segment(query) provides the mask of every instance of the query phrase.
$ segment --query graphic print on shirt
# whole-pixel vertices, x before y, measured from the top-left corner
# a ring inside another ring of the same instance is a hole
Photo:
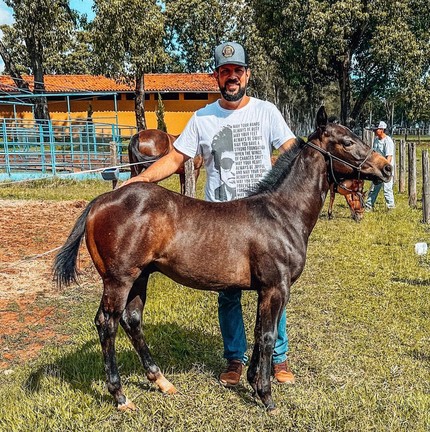
[[[215,198],[220,201],[225,201],[233,199],[245,197],[252,188],[263,176],[266,171],[263,162],[263,149],[262,138],[259,134],[260,126],[260,122],[254,122],[223,127],[214,137],[212,143],[212,152],[214,159],[215,170],[219,171],[221,186],[215,189]]]

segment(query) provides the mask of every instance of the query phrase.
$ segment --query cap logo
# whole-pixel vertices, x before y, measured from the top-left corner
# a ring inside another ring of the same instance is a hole
[[[230,45],[226,45],[223,49],[222,51],[222,55],[226,58],[232,57],[233,56],[235,52],[234,48]]]

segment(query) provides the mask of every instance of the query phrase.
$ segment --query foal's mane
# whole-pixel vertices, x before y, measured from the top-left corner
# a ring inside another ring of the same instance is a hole
[[[275,191],[282,182],[290,173],[293,165],[293,163],[306,144],[304,140],[300,138],[296,138],[295,142],[290,149],[280,155],[275,164],[272,168],[265,176],[251,191],[249,195],[250,196],[262,193],[271,192]]]

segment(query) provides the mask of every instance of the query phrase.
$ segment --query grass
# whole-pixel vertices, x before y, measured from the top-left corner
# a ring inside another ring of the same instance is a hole
[[[307,263],[303,275],[293,287],[287,311],[290,343],[290,363],[296,375],[296,386],[273,385],[273,394],[281,413],[275,417],[269,416],[252,398],[246,380],[238,389],[228,390],[218,385],[216,378],[223,366],[222,345],[217,319],[216,294],[184,288],[161,275],[156,275],[150,282],[147,306],[144,313],[145,332],[154,356],[170,381],[174,383],[180,393],[172,397],[164,397],[148,383],[131,345],[121,330],[117,344],[118,361],[126,394],[138,405],[138,412],[122,414],[117,412],[106,388],[100,347],[93,321],[100,297],[100,285],[71,287],[58,299],[46,301],[67,311],[59,330],[72,336],[68,344],[48,347],[38,359],[16,367],[11,375],[0,374],[0,431],[334,431],[430,431],[430,272],[430,257],[414,255],[414,243],[429,240],[429,227],[421,223],[421,209],[409,209],[406,195],[396,195],[397,209],[386,212],[381,191],[375,212],[367,213],[360,225],[350,220],[344,199],[337,197],[334,210],[335,220],[327,221],[325,207],[310,239]],[[57,199],[89,199],[106,188],[106,184],[80,182],[79,184],[56,184],[12,193],[10,197]],[[244,293],[243,306],[250,345],[256,306],[256,293]],[[6,190],[0,188],[1,198]]]
[[[0,183],[0,199],[28,199],[55,201],[74,200],[85,200],[89,201],[101,194],[112,190],[112,182],[99,180],[79,180],[55,178],[50,180],[43,179],[27,183],[7,184]],[[173,176],[159,183],[164,187],[168,188],[172,190],[179,191],[178,176]],[[199,194],[202,198],[202,187],[200,182]]]

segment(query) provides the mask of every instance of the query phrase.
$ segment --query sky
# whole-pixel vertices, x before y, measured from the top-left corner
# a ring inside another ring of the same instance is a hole
[[[90,22],[93,18],[94,14],[92,10],[93,0],[70,0],[70,4],[71,8],[76,10],[82,13],[86,13]],[[12,24],[14,20],[13,21],[13,16],[12,9],[5,4],[4,0],[0,0],[0,24]],[[4,65],[0,56],[0,74],[3,70]],[[0,32],[0,38],[1,36],[1,30]]]

